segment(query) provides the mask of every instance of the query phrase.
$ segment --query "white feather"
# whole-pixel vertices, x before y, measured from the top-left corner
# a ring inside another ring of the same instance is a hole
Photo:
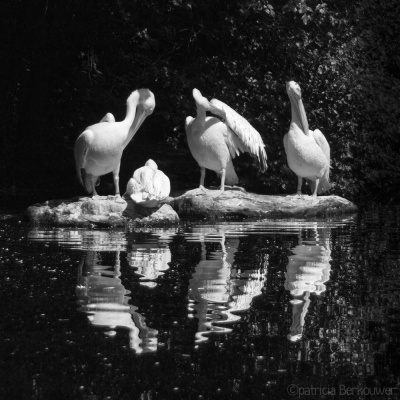
[[[128,183],[126,193],[137,203],[147,207],[155,207],[170,194],[170,180],[162,171],[158,170],[157,164],[151,159],[146,162],[145,166],[139,168],[134,172],[133,176]]]
[[[258,131],[252,127],[252,126],[249,122],[230,107],[224,103],[216,99],[212,99],[210,102],[211,105],[224,111],[226,116],[226,124],[245,146],[246,150],[243,150],[243,146],[241,146],[233,139],[231,143],[236,154],[238,155],[239,151],[247,151],[253,156],[257,158],[264,172],[267,168],[267,156],[265,150],[263,141]]]
[[[111,123],[115,122],[115,119],[112,113],[107,113],[101,120],[100,122],[111,122]]]

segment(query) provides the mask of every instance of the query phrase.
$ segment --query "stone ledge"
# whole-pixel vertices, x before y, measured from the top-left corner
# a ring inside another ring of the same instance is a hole
[[[146,209],[137,205],[131,199],[116,199],[112,196],[99,196],[95,199],[84,197],[77,197],[69,199],[61,199],[51,200],[41,204],[36,204],[27,208],[27,216],[32,223],[42,225],[83,227],[100,226],[108,227],[119,226],[124,226],[132,223],[136,225],[157,225],[174,224],[179,222],[179,218],[175,211],[167,204],[164,204],[160,207],[153,209]]]
[[[132,225],[137,226],[144,226],[171,225],[179,223],[179,218],[227,218],[231,217],[244,218],[320,218],[357,212],[357,206],[351,202],[338,196],[319,196],[315,198],[305,195],[300,197],[291,195],[261,195],[233,190],[228,190],[218,197],[213,197],[213,191],[196,195],[193,190],[175,198],[168,198],[162,206],[154,209],[142,207],[128,198],[116,200],[113,196],[100,196],[95,199],[87,197],[78,197],[66,200],[62,199],[48,201],[44,203],[30,206],[27,210],[28,217],[32,223],[43,225],[83,227],[100,226],[108,227]]]
[[[306,195],[299,196],[287,195],[261,195],[233,190],[226,191],[220,196],[216,198],[212,196],[212,191],[209,193],[193,194],[193,189],[168,202],[180,217],[192,217],[196,218],[213,217],[272,218],[303,218],[326,217],[336,215],[353,213],[357,212],[357,206],[351,202],[345,199],[335,195],[327,196],[319,196],[316,198]]]

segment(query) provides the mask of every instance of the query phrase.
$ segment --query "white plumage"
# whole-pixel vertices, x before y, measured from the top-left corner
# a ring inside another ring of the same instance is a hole
[[[291,102],[291,122],[289,132],[285,135],[283,140],[289,168],[298,176],[298,181],[297,194],[301,194],[302,181],[304,177],[310,181],[314,197],[330,188],[329,180],[330,164],[330,147],[325,137],[319,129],[312,131],[308,129],[308,122],[302,100],[300,86],[294,81],[286,82],[286,87],[289,98]]]
[[[231,108],[219,100],[214,99],[209,101],[201,95],[200,91],[194,88],[193,95],[197,109],[196,118],[191,117],[187,117],[185,123],[188,145],[193,156],[201,168],[200,189],[204,189],[205,168],[210,169],[221,175],[221,183],[220,194],[224,191],[225,183],[232,185],[238,183],[238,179],[232,161],[241,152],[249,152],[252,156],[257,158],[263,172],[267,169],[267,156],[264,148],[264,144],[260,135],[247,121]],[[206,117],[206,110],[220,117],[224,122],[215,117]]]
[[[115,122],[115,119],[112,113],[107,113],[102,119],[100,122]]]
[[[150,208],[157,207],[163,199],[164,200],[170,194],[170,180],[163,172],[159,170],[157,165],[153,160],[149,159],[143,167],[139,168],[134,172],[133,177],[129,181],[127,185],[126,194],[130,196],[132,200],[144,207],[148,207]]]
[[[155,107],[155,101],[153,93],[147,89],[141,89],[133,92],[127,99],[127,111],[125,119],[117,123],[112,114],[108,113],[99,123],[89,126],[77,139],[75,145],[75,159],[78,178],[81,183],[89,194],[97,195],[95,187],[99,177],[108,173],[112,172],[113,174],[115,189],[115,194],[119,197],[119,172],[122,153],[148,115],[152,113]]]

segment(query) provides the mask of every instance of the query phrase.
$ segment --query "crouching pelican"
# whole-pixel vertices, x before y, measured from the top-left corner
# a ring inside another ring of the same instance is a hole
[[[234,185],[238,183],[238,177],[234,169],[232,159],[241,152],[248,152],[253,156],[257,158],[263,172],[267,169],[267,156],[264,148],[264,144],[260,135],[248,122],[231,108],[222,102],[215,99],[209,101],[201,95],[200,90],[194,89],[193,94],[197,110],[196,117],[187,117],[185,123],[188,145],[191,152],[201,169],[200,185],[199,190],[204,191],[205,168],[210,169],[221,175],[221,185],[218,195],[224,192],[225,184]],[[223,121],[215,117],[206,117],[206,110],[220,117]]]
[[[136,170],[127,185],[126,194],[132,198],[136,203],[144,207],[151,208],[159,206],[162,200],[163,200],[170,194],[170,180],[163,172],[159,170],[157,164],[151,159],[149,159],[144,166]]]
[[[284,137],[283,141],[289,167],[298,177],[297,195],[301,195],[301,191],[303,178],[310,180],[311,188],[313,192],[313,197],[330,189],[329,179],[330,165],[330,147],[325,137],[319,129],[312,131],[308,129],[308,122],[303,103],[300,86],[294,81],[286,82],[286,88],[291,104],[291,122],[289,131]]]
[[[75,145],[75,159],[78,178],[80,182],[89,194],[96,196],[97,194],[95,187],[99,177],[108,173],[112,172],[113,176],[116,196],[120,198],[119,181],[119,176],[120,164],[123,151],[129,143],[148,115],[152,113],[155,107],[155,99],[153,93],[147,89],[140,89],[131,93],[127,100],[127,110],[125,120],[116,123],[113,115],[109,112],[99,123],[89,126],[77,139]]]

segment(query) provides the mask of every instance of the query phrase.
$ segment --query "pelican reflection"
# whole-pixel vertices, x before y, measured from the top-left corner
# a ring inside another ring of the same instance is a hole
[[[149,352],[157,350],[157,331],[147,327],[143,316],[135,310],[138,308],[129,304],[128,290],[122,285],[121,280],[119,252],[115,252],[115,263],[114,267],[103,264],[101,253],[94,251],[87,251],[83,258],[78,270],[78,281],[76,293],[80,307],[79,311],[84,312],[87,316],[91,324],[95,326],[105,328],[105,334],[112,336],[116,335],[116,328],[125,328],[129,330],[129,345],[136,353]]]
[[[292,249],[292,255],[290,256],[285,275],[285,289],[289,291],[292,296],[292,324],[287,338],[291,341],[297,341],[301,339],[305,323],[305,318],[311,301],[310,294],[314,293],[318,296],[326,290],[325,283],[329,280],[331,267],[330,264],[331,257],[330,240],[330,228],[326,227],[319,227],[316,222],[312,229],[303,229],[299,234],[299,244]]]
[[[167,270],[169,269],[169,264],[171,261],[171,253],[167,244],[160,243],[156,246],[153,244],[147,244],[133,245],[132,249],[128,254],[128,258],[129,264],[137,270],[136,272],[140,277],[141,285],[153,288],[158,284],[154,281]]]
[[[201,241],[201,259],[196,267],[189,284],[189,316],[198,318],[198,329],[196,335],[196,342],[205,341],[210,333],[229,333],[232,329],[225,326],[226,324],[240,320],[240,316],[233,313],[249,309],[253,298],[261,293],[261,289],[264,285],[267,262],[263,261],[253,269],[244,271],[235,267],[235,255],[240,243],[239,234],[234,232],[230,234],[222,229],[216,231],[212,228],[203,225],[197,233],[187,236],[188,241]],[[214,249],[207,251],[207,244]]]
[[[137,307],[130,303],[129,291],[123,286],[120,278],[121,274],[120,267],[120,254],[126,252],[129,244],[127,234],[123,231],[71,229],[63,229],[47,230],[33,229],[29,234],[29,240],[39,242],[55,242],[64,247],[77,250],[84,250],[78,270],[76,293],[80,311],[86,314],[91,325],[104,329],[106,335],[114,337],[117,333],[117,328],[128,329],[129,333],[129,346],[137,353],[150,352],[157,350],[157,331],[147,327],[143,316],[137,312]],[[164,242],[170,237],[163,229],[158,232],[149,232],[153,244],[145,250],[151,252],[152,247],[157,248],[157,243],[161,237]]]

